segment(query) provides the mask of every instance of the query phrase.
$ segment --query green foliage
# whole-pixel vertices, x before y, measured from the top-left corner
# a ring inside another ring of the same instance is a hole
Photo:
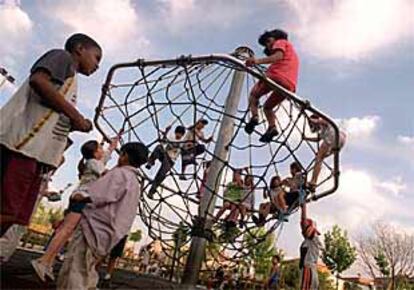
[[[259,228],[252,231],[253,236],[248,234],[245,235],[245,241],[248,247],[252,249],[251,253],[247,258],[254,262],[256,274],[266,278],[270,270],[272,257],[278,252],[274,246],[274,234],[267,235],[265,239],[266,232],[264,228]],[[259,238],[263,236],[262,242],[257,244],[257,240],[253,238],[255,236]]]
[[[375,262],[379,269],[381,273],[384,277],[389,277],[390,273],[390,269],[389,264],[385,255],[382,250],[378,250],[378,253],[374,256]]]
[[[336,289],[332,280],[331,278],[330,280],[330,274],[328,273],[322,272],[318,272],[319,285],[319,289],[322,290],[334,290]]]
[[[300,289],[300,275],[299,262],[297,261],[295,262],[287,263],[283,263],[282,266],[282,273],[281,278],[280,285],[282,289],[293,290]]]
[[[48,215],[49,222],[52,224],[63,219],[64,215],[63,213],[63,209],[61,208],[56,209],[50,208],[47,213]]]
[[[142,231],[139,229],[138,228],[135,232],[131,232],[129,236],[129,240],[133,241],[134,242],[139,242],[142,238]]]
[[[363,288],[361,288],[358,284],[354,283],[346,282],[344,284],[344,290],[363,290]]]
[[[346,270],[355,262],[356,258],[356,250],[350,243],[347,236],[347,232],[340,229],[336,224],[332,229],[332,230],[325,233],[324,238],[324,243],[325,245],[322,251],[322,260],[327,266],[330,270],[339,274]]]

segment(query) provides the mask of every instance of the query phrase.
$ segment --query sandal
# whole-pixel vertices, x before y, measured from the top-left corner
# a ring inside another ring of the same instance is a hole
[[[244,129],[246,133],[250,135],[251,134],[252,134],[255,128],[259,123],[258,118],[256,117],[252,117],[248,123],[246,125]]]
[[[260,141],[266,143],[267,143],[271,142],[273,138],[279,134],[279,133],[276,128],[277,127],[269,127],[266,132],[263,134],[259,140]]]

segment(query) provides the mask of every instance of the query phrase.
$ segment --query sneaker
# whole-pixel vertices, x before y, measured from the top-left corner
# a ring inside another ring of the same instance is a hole
[[[265,143],[269,143],[273,138],[279,134],[279,133],[276,128],[277,127],[270,127],[272,128],[268,128],[266,132],[263,134],[259,140],[260,141]]]
[[[33,260],[32,259],[31,264],[37,275],[40,279],[42,282],[46,282],[46,275],[49,270],[48,267],[47,267],[38,260]]]
[[[252,134],[255,128],[259,123],[258,118],[256,117],[252,117],[254,118],[251,118],[249,122],[246,125],[244,129],[246,133],[250,135],[251,134]]]
[[[104,277],[103,280],[107,281],[111,279],[111,274],[107,273]]]

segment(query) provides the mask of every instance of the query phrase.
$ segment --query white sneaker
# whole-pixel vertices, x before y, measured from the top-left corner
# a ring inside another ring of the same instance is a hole
[[[111,274],[107,273],[104,277],[104,281],[105,279],[106,281],[111,279]]]
[[[36,259],[31,261],[31,264],[37,275],[40,279],[41,281],[46,282],[46,275],[48,271],[48,267],[47,267],[40,262],[40,261]]]

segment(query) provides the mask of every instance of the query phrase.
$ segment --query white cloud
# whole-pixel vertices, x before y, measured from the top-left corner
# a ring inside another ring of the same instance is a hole
[[[297,34],[307,52],[319,58],[344,58],[350,60],[355,60],[368,57],[379,50],[389,47],[395,48],[396,44],[405,40],[414,38],[414,2],[410,0],[317,0],[313,1],[299,0],[285,1],[293,10],[297,17],[292,27],[293,31]]]
[[[370,137],[374,133],[378,126],[380,119],[380,117],[376,115],[367,115],[369,116],[357,117],[353,117],[348,119],[344,119],[338,120],[341,127],[342,127],[347,131],[348,138],[358,140],[356,139]]]
[[[98,42],[102,44],[105,53],[113,54],[121,52],[137,54],[149,45],[149,42],[142,32],[144,24],[139,17],[130,0],[100,0],[82,1],[78,0],[76,1],[67,1],[51,4],[50,9],[52,15],[63,22],[73,32],[83,32],[97,39]]]
[[[221,30],[227,28],[234,24],[237,20],[243,19],[253,10],[245,3],[238,3],[238,5],[230,1],[225,1],[211,0],[207,1],[185,0],[158,0],[158,3],[161,10],[161,18],[164,25],[173,33],[179,34],[183,32],[190,33],[197,29],[207,28],[210,30],[219,27]]]
[[[400,142],[402,144],[409,146],[414,146],[414,136],[407,136],[399,135],[397,138],[398,142]]]
[[[17,60],[23,56],[25,52],[24,50],[27,46],[33,26],[33,23],[29,16],[20,6],[20,1],[9,1],[11,0],[0,3],[0,38],[3,42],[0,46],[0,65],[5,66],[10,70],[16,70]]]
[[[393,179],[379,183],[379,187],[383,188],[383,189],[392,193],[396,196],[399,196],[400,193],[407,188],[407,186],[403,181],[402,177],[398,176],[399,177],[394,177]]]

